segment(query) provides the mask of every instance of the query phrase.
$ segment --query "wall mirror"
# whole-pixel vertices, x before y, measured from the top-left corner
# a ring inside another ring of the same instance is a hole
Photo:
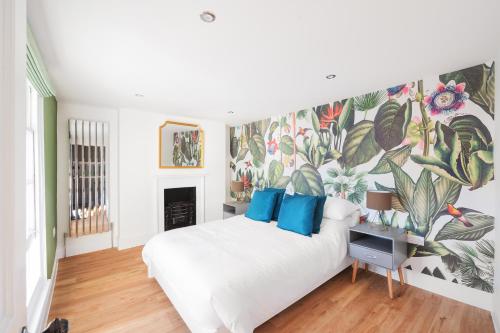
[[[198,125],[194,124],[167,121],[159,127],[159,168],[203,168],[204,160],[204,142],[203,131]]]

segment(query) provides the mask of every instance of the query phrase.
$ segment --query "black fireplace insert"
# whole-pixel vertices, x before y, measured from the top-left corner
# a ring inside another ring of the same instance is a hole
[[[194,225],[196,224],[196,187],[183,187],[181,188],[174,188],[164,189],[164,231]]]

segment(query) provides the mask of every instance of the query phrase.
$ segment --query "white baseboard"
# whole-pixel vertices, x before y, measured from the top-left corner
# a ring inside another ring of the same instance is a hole
[[[47,279],[43,287],[43,290],[40,294],[40,298],[39,302],[37,306],[39,309],[35,311],[33,321],[31,324],[31,328],[30,332],[36,333],[40,333],[46,326],[50,309],[54,291],[57,276],[58,266],[58,261],[57,254],[59,249],[56,249],[56,257],[54,261],[51,278]]]
[[[55,261],[57,261],[65,257],[65,251],[64,246],[61,246],[57,245],[55,256]]]
[[[491,314],[495,331],[496,333],[500,333],[500,313],[496,313],[493,311],[492,310]]]
[[[121,250],[138,246],[143,245],[154,235],[148,234],[140,234],[142,235],[126,236],[120,235],[118,242],[118,249]]]
[[[449,298],[489,311],[491,311],[493,307],[493,294],[448,281],[409,270],[403,269],[406,283],[415,287],[426,290],[439,295]],[[369,270],[386,277],[386,270],[375,266],[371,265]],[[399,282],[399,278],[397,274],[393,274],[393,278]]]
[[[57,257],[57,253],[58,249],[56,249],[56,256],[53,267],[52,274],[50,281],[49,291],[48,296],[48,298],[45,304],[44,308],[42,312],[42,317],[43,323],[42,327],[46,326],[48,322],[48,318],[51,305],[57,278],[58,266],[58,262],[59,258]]]
[[[111,242],[112,232],[105,232],[96,234],[80,236],[81,237],[67,237],[65,241],[66,249],[66,257],[97,251],[112,248],[112,240]]]

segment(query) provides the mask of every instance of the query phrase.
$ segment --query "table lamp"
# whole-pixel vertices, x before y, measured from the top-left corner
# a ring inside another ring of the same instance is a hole
[[[244,192],[244,185],[242,181],[238,181],[232,180],[230,186],[231,191],[235,193],[237,201],[241,201],[241,193]]]
[[[379,217],[383,211],[390,210],[392,209],[392,193],[387,191],[367,191],[366,207],[370,209],[377,210],[379,213]]]

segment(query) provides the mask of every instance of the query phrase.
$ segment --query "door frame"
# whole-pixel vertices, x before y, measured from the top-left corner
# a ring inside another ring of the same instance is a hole
[[[26,0],[3,0],[0,4],[0,15],[2,24],[0,28],[0,64],[3,72],[0,77],[0,145],[0,152],[2,159],[0,166],[0,208],[2,212],[2,230],[0,237],[0,331],[10,333],[19,332],[26,322],[26,311],[25,296],[26,292],[25,263],[25,134],[26,115],[25,108],[26,62]]]

